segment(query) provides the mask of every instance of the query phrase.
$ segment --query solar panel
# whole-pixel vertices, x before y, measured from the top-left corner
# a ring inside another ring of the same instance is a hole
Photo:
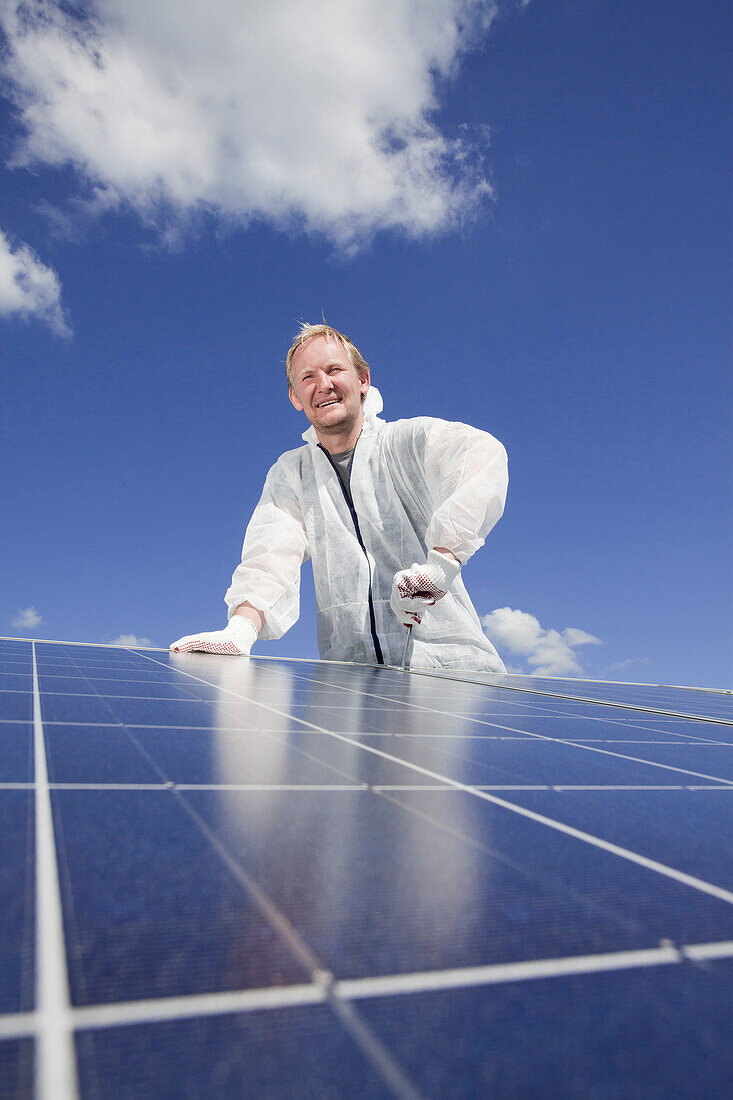
[[[730,980],[733,963],[731,852],[733,809],[733,722],[725,693],[528,678],[443,675],[273,658],[242,660],[198,654],[0,640],[0,826],[4,840],[0,884],[0,1096],[41,1098],[175,1096],[719,1096],[731,1091]]]

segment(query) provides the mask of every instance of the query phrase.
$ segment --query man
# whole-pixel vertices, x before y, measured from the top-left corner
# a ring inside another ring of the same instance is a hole
[[[187,636],[170,646],[174,650],[248,655],[255,638],[280,638],[299,618],[300,565],[311,557],[317,602],[319,652],[322,659],[396,665],[402,661],[407,625],[412,626],[408,655],[410,666],[504,672],[504,665],[485,635],[459,575],[461,567],[478,548],[502,514],[507,486],[507,453],[495,437],[466,425],[425,417],[386,423],[376,415],[382,410],[381,396],[370,385],[370,368],[349,338],[328,326],[303,324],[287,355],[286,366],[290,400],[312,425],[303,435],[306,445],[283,454],[269,471],[260,500],[247,527],[241,560],[226,596],[230,619],[225,630]]]

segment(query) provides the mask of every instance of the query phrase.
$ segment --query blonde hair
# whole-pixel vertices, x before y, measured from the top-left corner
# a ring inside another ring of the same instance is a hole
[[[369,381],[369,367],[359,350],[349,337],[328,325],[325,322],[313,325],[305,322],[301,322],[299,332],[288,351],[285,364],[288,387],[292,392],[292,362],[295,352],[311,339],[319,336],[337,341],[346,350],[350,361],[362,381]]]

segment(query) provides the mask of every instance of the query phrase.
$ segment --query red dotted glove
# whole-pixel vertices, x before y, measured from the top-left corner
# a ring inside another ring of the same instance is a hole
[[[186,636],[171,644],[170,650],[177,652],[190,652],[197,651],[227,655],[249,655],[251,648],[258,636],[255,626],[249,619],[239,615],[234,615],[223,630]]]
[[[428,552],[427,562],[422,565],[414,563],[411,568],[396,573],[394,577],[390,605],[395,614],[403,625],[410,626],[420,624],[427,609],[444,596],[459,573],[461,567],[459,562],[433,549]]]

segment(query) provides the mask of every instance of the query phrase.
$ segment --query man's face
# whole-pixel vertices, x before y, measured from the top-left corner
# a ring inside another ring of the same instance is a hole
[[[347,351],[338,341],[317,335],[295,351],[291,364],[292,386],[289,397],[296,409],[303,412],[319,434],[328,435],[347,434],[361,418],[362,395],[366,394],[369,387],[368,377],[362,381],[351,361]]]

